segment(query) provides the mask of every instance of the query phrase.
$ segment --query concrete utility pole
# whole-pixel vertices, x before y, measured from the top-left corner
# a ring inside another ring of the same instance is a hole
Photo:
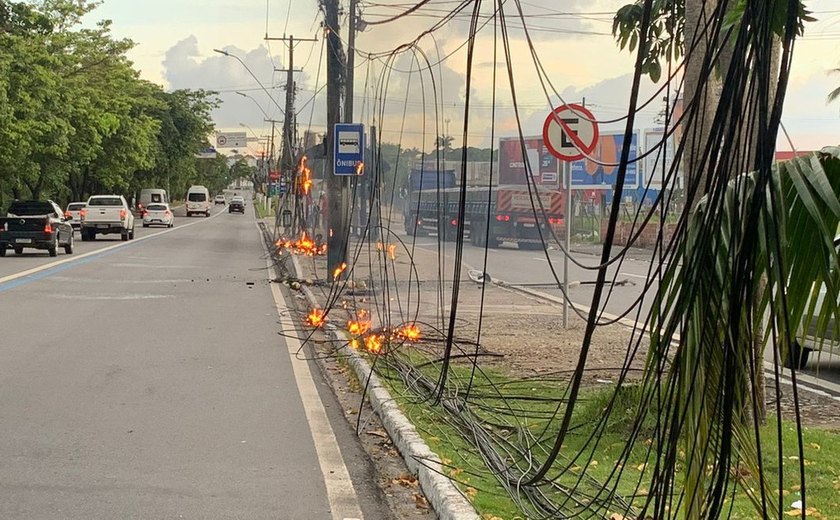
[[[350,0],[349,9],[350,13],[349,18],[348,52],[346,73],[347,79],[345,87],[345,104],[344,123],[353,123],[354,113],[354,84],[356,27],[357,17],[357,0]]]
[[[296,86],[293,74],[302,70],[294,68],[294,49],[296,44],[304,41],[309,42],[314,42],[318,40],[311,38],[301,38],[295,39],[293,35],[279,38],[271,38],[266,35],[265,40],[270,41],[283,41],[287,43],[289,50],[288,68],[284,69],[275,69],[276,72],[287,72],[286,88],[286,96],[282,143],[282,150],[280,170],[289,194],[293,192],[294,207],[293,212],[296,220],[300,215],[300,195],[297,188],[296,177],[296,159],[293,154],[293,150],[296,140],[296,114],[294,109]],[[288,195],[285,200],[289,200]]]
[[[334,173],[335,164],[333,158],[335,124],[340,123],[340,109],[342,81],[345,67],[339,30],[338,14],[339,10],[338,0],[320,0],[325,14],[325,29],[327,33],[327,125],[326,148],[326,176],[328,204],[328,273],[332,273],[346,261],[347,248],[348,222],[347,179]]]

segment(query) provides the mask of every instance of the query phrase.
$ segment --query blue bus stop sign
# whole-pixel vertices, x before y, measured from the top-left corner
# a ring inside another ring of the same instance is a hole
[[[335,175],[343,175],[348,176],[357,174],[357,170],[359,163],[364,163],[365,137],[363,124],[351,124],[339,123],[334,126],[333,158],[334,170]]]

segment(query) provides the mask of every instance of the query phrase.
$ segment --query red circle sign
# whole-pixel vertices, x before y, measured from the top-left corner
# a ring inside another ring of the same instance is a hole
[[[583,158],[593,152],[597,144],[599,136],[598,126],[592,113],[581,105],[577,104],[567,104],[554,109],[545,120],[543,128],[543,137],[544,143],[551,154],[561,160],[568,161],[575,161]]]

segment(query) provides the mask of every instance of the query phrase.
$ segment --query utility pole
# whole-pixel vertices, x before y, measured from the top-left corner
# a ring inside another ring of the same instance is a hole
[[[272,125],[270,137],[269,142],[269,152],[268,165],[270,171],[272,164],[277,165],[274,161],[275,153],[275,125],[282,121],[271,119],[264,119],[265,122],[270,122]]]
[[[328,234],[327,238],[328,252],[328,270],[329,276],[346,261],[348,226],[347,179],[334,173],[335,166],[333,158],[335,125],[340,122],[340,109],[342,81],[345,67],[339,30],[338,15],[339,9],[338,0],[320,0],[325,14],[325,29],[327,33],[327,115],[326,162],[329,166],[325,170],[328,192]]]
[[[300,73],[301,69],[294,69],[294,51],[296,43],[305,42],[314,42],[318,40],[311,38],[297,38],[293,36],[277,38],[271,38],[266,35],[265,40],[270,41],[282,41],[287,43],[289,51],[288,67],[284,69],[275,69],[276,72],[287,72],[285,110],[283,127],[281,164],[280,170],[290,195],[294,189],[294,207],[293,212],[296,220],[300,215],[300,195],[296,178],[296,159],[293,153],[296,134],[296,125],[295,102],[296,85],[293,76],[296,71]],[[287,194],[285,201],[290,200]],[[296,227],[293,222],[292,228]]]
[[[349,7],[350,14],[349,17],[349,26],[348,49],[346,75],[347,79],[345,87],[345,104],[344,123],[353,123],[354,113],[354,84],[356,27],[357,17],[357,4],[358,0],[350,0]]]

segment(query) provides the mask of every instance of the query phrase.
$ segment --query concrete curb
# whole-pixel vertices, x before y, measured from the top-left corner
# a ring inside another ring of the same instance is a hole
[[[377,414],[395,446],[397,447],[410,471],[417,476],[420,486],[440,520],[479,520],[478,514],[470,503],[451,480],[443,474],[445,470],[438,455],[433,452],[425,442],[374,373],[369,363],[358,352],[347,348],[347,360],[359,381],[368,384],[367,398],[372,409]],[[311,290],[307,286],[302,288],[310,306],[321,307]],[[340,331],[326,330],[327,335],[333,340],[342,341],[347,340]],[[295,271],[300,278],[302,272],[298,259],[292,255],[292,262]]]

